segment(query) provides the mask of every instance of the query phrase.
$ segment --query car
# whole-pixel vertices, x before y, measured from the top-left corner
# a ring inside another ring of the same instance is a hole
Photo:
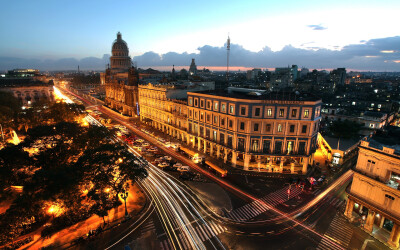
[[[156,152],[159,150],[155,147],[152,147],[148,149],[148,151],[152,152]]]
[[[164,161],[164,158],[163,157],[159,157],[154,160],[156,162],[160,162]]]
[[[161,162],[163,163],[159,163],[158,166],[159,167],[163,168],[166,167],[170,166],[170,164],[166,162]]]
[[[176,163],[173,165],[175,168],[179,168],[182,167],[182,164],[180,163]]]
[[[188,172],[190,170],[189,166],[180,166],[178,169],[179,172]]]
[[[145,147],[149,147],[151,145],[147,142],[145,142],[141,144],[143,145],[141,146]]]
[[[164,159],[168,160],[166,161],[171,161],[172,159],[172,157],[168,156],[164,156]]]
[[[143,141],[144,143],[144,140],[140,138],[135,140],[137,141],[136,142],[142,143]]]

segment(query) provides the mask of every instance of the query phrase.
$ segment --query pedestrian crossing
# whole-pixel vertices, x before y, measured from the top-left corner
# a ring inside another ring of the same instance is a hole
[[[250,203],[226,213],[226,217],[233,220],[238,221],[247,221],[251,219],[268,210],[269,210],[269,207],[274,207],[282,203],[299,195],[302,191],[302,189],[295,186],[291,188],[289,195],[288,192],[288,188],[286,187],[279,190],[251,203]]]
[[[343,208],[344,204],[346,203],[345,200],[332,196],[328,196],[327,194],[321,201],[322,202],[328,203],[332,206],[336,208],[336,209]],[[316,196],[320,194],[321,192],[321,190],[316,190],[312,193]]]
[[[205,242],[212,239],[213,238],[226,231],[227,231],[227,228],[213,221],[212,221],[205,224],[197,224],[193,225],[194,230],[198,235],[202,242]],[[181,245],[183,249],[192,249],[189,239],[187,239],[185,234],[179,232],[177,233],[179,242]],[[160,240],[160,249],[163,250],[167,250],[174,249],[174,246],[169,238],[164,240]]]
[[[337,213],[331,223],[327,231],[324,235],[316,249],[319,250],[325,250],[330,249],[334,250],[342,248],[347,248],[349,244],[352,237],[353,231],[352,227],[347,223],[346,219],[342,217],[339,213]]]

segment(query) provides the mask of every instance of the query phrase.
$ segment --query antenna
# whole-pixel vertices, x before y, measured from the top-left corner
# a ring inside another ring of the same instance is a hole
[[[229,87],[229,62],[230,46],[230,39],[229,34],[228,32],[227,47],[227,66],[226,79]]]

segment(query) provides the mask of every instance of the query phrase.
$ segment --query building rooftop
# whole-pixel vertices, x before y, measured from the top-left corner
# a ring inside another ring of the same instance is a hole
[[[383,147],[390,148],[394,149],[396,155],[400,155],[400,127],[393,126],[389,126],[384,130],[377,130],[375,134],[372,136],[366,139],[369,142],[369,146],[376,149],[381,150],[383,150]]]
[[[217,96],[233,98],[242,99],[270,100],[289,101],[317,101],[322,99],[310,93],[288,92],[270,92],[265,90],[253,89],[237,88],[229,87],[228,91],[224,90],[218,90],[196,91],[199,93]]]

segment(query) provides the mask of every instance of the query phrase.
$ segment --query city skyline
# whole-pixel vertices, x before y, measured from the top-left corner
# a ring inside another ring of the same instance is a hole
[[[294,64],[310,68],[331,68],[344,67],[356,70],[379,71],[400,71],[400,38],[398,32],[391,27],[397,22],[395,11],[400,5],[397,1],[384,2],[371,1],[367,3],[359,1],[346,2],[342,1],[307,2],[283,1],[279,3],[253,0],[249,3],[233,2],[212,3],[207,1],[201,4],[175,1],[174,3],[155,3],[123,2],[118,5],[112,5],[104,1],[97,2],[95,6],[89,3],[68,3],[68,5],[46,1],[36,4],[27,1],[7,2],[3,5],[9,10],[0,19],[3,24],[0,28],[4,38],[0,48],[0,70],[36,65],[42,70],[64,70],[77,68],[78,63],[84,69],[102,70],[110,52],[109,47],[117,32],[121,32],[130,49],[131,56],[139,67],[180,66],[188,65],[193,57],[200,66],[221,67],[226,64],[226,50],[224,46],[229,33],[232,39],[231,56],[231,66],[272,68]]]

